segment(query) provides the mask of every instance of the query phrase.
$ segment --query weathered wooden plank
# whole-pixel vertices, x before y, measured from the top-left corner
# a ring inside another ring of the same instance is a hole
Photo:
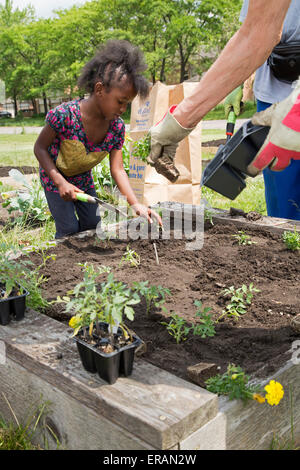
[[[8,358],[5,365],[0,366],[0,381],[1,385],[0,404],[1,415],[9,422],[13,423],[14,419],[3,395],[7,398],[19,422],[35,424],[36,420],[32,417],[39,404],[50,402],[49,407],[42,419],[35,433],[33,442],[45,448],[56,449],[59,441],[59,449],[78,450],[149,450],[154,448],[122,427],[115,424],[68,394],[61,391],[59,387],[51,386],[35,373],[30,372],[12,359]]]
[[[140,359],[136,360],[132,376],[120,379],[113,385],[108,385],[95,374],[89,374],[82,367],[75,344],[70,341],[70,329],[57,321],[33,311],[28,311],[23,322],[11,322],[8,326],[0,328],[0,339],[6,343],[6,351],[9,358],[21,365],[32,374],[36,375],[92,410],[133,434],[154,447],[160,449],[170,448],[212,419],[218,413],[218,400],[216,396],[197,386],[174,376]],[[62,359],[57,359],[57,353],[62,354]]]

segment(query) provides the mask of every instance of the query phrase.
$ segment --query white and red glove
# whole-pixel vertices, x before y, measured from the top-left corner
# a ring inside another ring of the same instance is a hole
[[[264,111],[255,114],[251,120],[253,124],[257,125],[270,126],[270,130],[266,139],[262,147],[254,159],[247,168],[250,175],[255,176],[261,171],[268,167],[272,170],[276,171],[280,171],[286,168],[290,163],[291,159],[300,160],[300,80],[298,80],[296,86],[290,95],[284,100],[268,108]]]
[[[157,172],[163,175],[173,183],[179,178],[179,172],[174,163],[175,156],[178,145],[179,142],[189,135],[189,133],[195,128],[185,128],[180,125],[178,121],[174,118],[173,113],[176,108],[174,104],[168,111],[159,123],[152,127],[149,131],[151,146],[151,150],[147,160],[148,163],[155,168]]]

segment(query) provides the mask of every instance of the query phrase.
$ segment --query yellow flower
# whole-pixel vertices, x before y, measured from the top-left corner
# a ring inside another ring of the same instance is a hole
[[[238,374],[233,374],[231,377],[232,380],[235,380],[238,376]]]
[[[267,393],[265,399],[266,397],[267,402],[272,406],[274,405],[278,405],[282,398],[284,394],[284,391],[282,385],[278,382],[271,380],[269,384],[265,386],[264,390],[265,389]]]
[[[265,398],[261,395],[257,393],[254,393],[252,397],[253,397],[253,399],[257,401],[257,402],[263,404],[261,403],[265,403]]]
[[[78,327],[80,324],[80,316],[76,315],[72,317],[71,318],[69,322],[69,326],[74,329]]]

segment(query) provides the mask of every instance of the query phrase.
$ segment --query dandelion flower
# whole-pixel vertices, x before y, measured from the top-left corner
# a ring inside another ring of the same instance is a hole
[[[264,387],[266,388],[264,388],[267,393],[265,397],[267,401],[271,406],[276,405],[278,405],[282,398],[284,394],[284,391],[282,385],[278,382],[271,380],[269,384]]]

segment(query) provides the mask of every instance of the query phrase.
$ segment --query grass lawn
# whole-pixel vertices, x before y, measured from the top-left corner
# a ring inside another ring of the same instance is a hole
[[[33,149],[34,144],[37,138],[37,134],[11,134],[7,135],[2,133],[0,136],[0,166],[34,166],[38,167],[38,163],[36,157],[34,156]]]
[[[222,104],[219,104],[204,117],[204,120],[216,120],[225,119],[224,112],[224,108]],[[252,117],[256,112],[256,103],[249,101],[244,104],[244,107],[242,112],[238,117],[238,119],[247,119]]]

